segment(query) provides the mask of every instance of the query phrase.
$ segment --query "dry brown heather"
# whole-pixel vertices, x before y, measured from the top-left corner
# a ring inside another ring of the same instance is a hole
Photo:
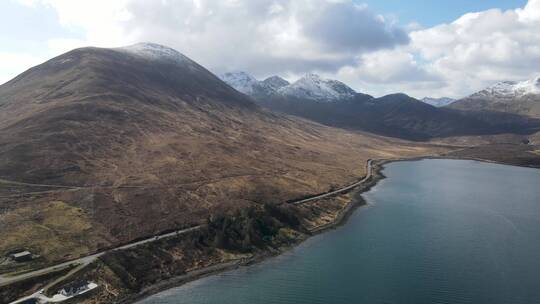
[[[505,134],[486,136],[451,137],[431,140],[432,143],[440,145],[452,145],[457,148],[447,154],[449,157],[470,158],[523,166],[540,167],[540,133],[536,133],[531,135]]]
[[[540,146],[527,145],[523,144],[519,145],[513,144],[491,144],[489,145],[485,145],[466,148],[449,153],[449,156],[460,158],[470,158],[490,161],[521,166],[526,166],[540,168],[540,159],[538,151],[540,150]]]
[[[203,68],[194,63],[186,66],[151,61],[108,49],[86,48],[67,53],[28,71],[0,87],[0,179],[42,185],[38,186],[0,182],[0,232],[0,254],[17,247],[24,247],[43,255],[46,261],[75,257],[102,248],[170,229],[202,222],[212,213],[263,203],[276,203],[321,192],[353,182],[365,174],[365,163],[368,158],[393,158],[437,154],[448,149],[428,144],[419,144],[331,128],[296,118],[276,114],[260,109],[244,96],[229,87]],[[73,188],[54,188],[46,185],[63,185]]]
[[[519,145],[522,144],[528,140],[532,140],[533,136],[527,135],[513,134],[507,133],[508,134],[488,135],[464,136],[460,136],[441,138],[436,138],[429,141],[434,144],[443,145],[447,145],[467,147],[480,145],[501,144],[515,144]]]

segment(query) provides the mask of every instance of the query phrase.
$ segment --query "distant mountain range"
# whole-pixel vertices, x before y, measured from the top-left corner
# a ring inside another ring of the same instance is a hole
[[[307,74],[293,83],[290,83],[284,79],[278,76],[273,76],[263,80],[259,81],[245,72],[233,72],[220,75],[221,79],[239,91],[250,96],[259,98],[273,96],[279,96],[289,98],[305,99],[320,102],[333,102],[352,98],[357,94],[354,90],[340,81],[325,79],[315,74]]]
[[[436,107],[442,107],[447,106],[456,101],[456,99],[454,99],[446,97],[438,98],[424,97],[424,98],[420,100],[425,103],[429,104]]]
[[[536,126],[540,126],[540,121],[533,121],[512,113],[499,113],[486,110],[479,113],[472,113],[446,107],[455,100],[447,98],[435,99],[426,97],[423,102],[403,94],[393,94],[377,98],[366,94],[359,93],[340,81],[323,78],[314,74],[308,74],[291,84],[277,75],[261,81],[244,72],[221,74],[222,79],[236,89],[250,96],[260,104],[273,110],[310,119],[330,126],[371,132],[387,136],[416,140],[426,140],[431,138],[464,135],[510,133],[530,133]],[[272,86],[268,85],[269,79],[277,81],[278,85]]]
[[[509,81],[503,81],[455,102],[450,105],[450,108],[471,111],[491,111],[523,115],[536,118],[540,118],[540,76],[533,79],[521,82]]]

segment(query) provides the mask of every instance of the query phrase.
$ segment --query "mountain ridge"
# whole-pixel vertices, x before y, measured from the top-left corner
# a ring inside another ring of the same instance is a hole
[[[310,100],[316,102],[333,102],[352,98],[358,93],[342,82],[335,80],[323,78],[317,74],[309,73],[303,76],[294,82],[290,83],[279,76],[271,76],[262,81],[258,80],[246,72],[240,71],[221,74],[220,78],[237,90],[245,94],[260,98],[279,97],[285,97]]]
[[[535,78],[519,82],[515,81],[502,81],[470,95],[449,105],[450,108],[468,111],[481,111],[485,110],[490,111],[523,115],[535,118],[540,118],[540,76]]]
[[[240,87],[259,104],[272,110],[305,118],[330,126],[354,130],[371,132],[381,135],[401,138],[411,140],[427,140],[438,137],[503,133],[512,132],[529,132],[530,126],[540,126],[540,121],[531,122],[526,118],[511,113],[505,114],[485,112],[479,113],[471,113],[446,106],[435,106],[413,98],[403,93],[389,94],[378,98],[352,90],[347,85],[335,80],[324,80],[325,86],[310,85],[319,83],[321,78],[317,75],[310,74],[289,85],[283,87],[276,92],[268,92],[246,90]],[[338,87],[337,91],[342,91],[342,96],[334,89],[326,89],[334,85]],[[436,100],[445,104],[451,100]],[[254,77],[250,77],[255,84],[259,82]],[[303,89],[294,91],[295,86]],[[281,94],[284,92],[294,92],[290,94]],[[320,93],[322,88],[327,94]],[[238,86],[234,83],[230,83],[233,87]]]

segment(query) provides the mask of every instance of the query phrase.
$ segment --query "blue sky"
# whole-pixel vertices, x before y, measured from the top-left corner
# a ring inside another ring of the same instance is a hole
[[[540,0],[455,0],[451,1],[399,0],[234,0],[169,0],[165,1],[117,0],[0,0],[0,84],[33,66],[74,48],[85,46],[116,47],[143,41],[158,43],[172,47],[217,73],[235,70],[246,71],[258,78],[279,75],[293,81],[306,73],[318,73],[324,77],[341,80],[358,91],[378,96],[401,91],[415,97],[463,97],[501,80],[524,80],[540,75]],[[470,12],[479,13],[457,22],[453,22]]]
[[[466,13],[471,12],[481,11],[493,8],[499,8],[504,10],[513,9],[524,6],[527,2],[526,0],[460,0],[444,1],[434,0],[430,1],[422,0],[363,0],[357,0],[356,3],[365,3],[376,13],[392,15],[397,17],[401,23],[417,22],[426,27],[436,25],[442,23],[449,23]]]
[[[47,46],[47,41],[53,37],[65,37],[69,38],[82,37],[84,33],[78,32],[73,29],[68,29],[60,24],[58,19],[58,15],[53,8],[45,6],[35,9],[20,4],[15,1],[9,0],[0,0],[0,38],[3,43],[0,46],[0,52],[24,52],[30,50],[37,50],[42,49]]]

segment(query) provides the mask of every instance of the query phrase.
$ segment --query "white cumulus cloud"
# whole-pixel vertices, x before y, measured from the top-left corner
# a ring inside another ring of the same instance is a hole
[[[357,55],[374,50],[385,49],[408,43],[409,39],[407,32],[393,22],[373,13],[364,5],[359,5],[350,0],[191,0],[165,0],[161,1],[127,0],[110,1],[106,0],[83,1],[69,0],[18,0],[23,4],[35,8],[45,6],[54,8],[62,25],[73,30],[81,30],[85,33],[82,39],[67,39],[52,36],[50,44],[56,46],[55,50],[63,50],[60,46],[117,46],[144,41],[159,43],[175,48],[216,72],[228,70],[246,70],[258,76],[277,73],[286,74],[294,73],[299,74],[315,70],[335,72],[345,65],[352,63]]]
[[[90,45],[112,47],[143,41],[155,42],[173,47],[217,73],[229,70],[244,70],[260,77],[276,74],[293,78],[308,72],[315,72],[347,82],[357,90],[376,95],[397,92],[404,92],[420,98],[425,95],[459,97],[464,96],[500,80],[520,80],[535,77],[540,71],[540,0],[531,0],[522,8],[504,11],[497,9],[468,13],[449,23],[426,28],[416,23],[401,28],[395,21],[374,13],[367,6],[348,0],[167,0],[156,1],[136,0],[101,0],[87,1],[65,0],[16,0],[32,9],[53,8],[57,13],[59,23],[67,29],[83,33],[79,38],[67,37],[51,37],[48,44],[49,52],[56,55],[71,48]],[[13,63],[35,62],[31,55],[10,54],[20,56]]]
[[[373,13],[366,7],[347,1],[310,0],[208,1],[203,0],[195,2],[182,0],[154,2],[136,0],[127,5],[131,18],[126,25],[127,32],[136,36],[140,40],[154,41],[172,46],[214,70],[246,70],[257,75],[280,73],[304,73],[315,69],[325,71],[336,71],[345,64],[353,62],[354,56],[368,51],[391,48],[408,42],[408,35],[403,29]]]
[[[531,78],[540,73],[540,0],[530,0],[524,8],[504,11],[496,9],[467,14],[448,24],[443,24],[427,29],[410,32],[411,41],[407,51],[422,58],[422,68],[438,75],[445,83],[437,95],[447,95],[458,97],[471,93],[495,82],[503,80],[521,80]]]
[[[465,14],[452,22],[424,29],[416,29],[409,32],[410,42],[393,50],[383,50],[361,55],[355,63],[341,69],[338,75],[359,87],[379,95],[401,91],[419,98],[425,96],[436,96],[463,97],[496,82],[504,80],[522,80],[532,78],[540,74],[540,0],[530,0],[525,7],[505,11],[493,9]]]

